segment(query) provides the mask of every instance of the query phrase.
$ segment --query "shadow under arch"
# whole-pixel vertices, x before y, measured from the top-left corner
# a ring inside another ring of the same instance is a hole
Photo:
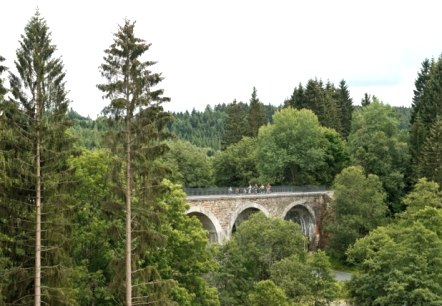
[[[286,207],[286,208],[281,216],[284,220],[289,220],[295,222],[299,224],[303,233],[308,239],[310,248],[314,248],[317,243],[318,243],[319,239],[317,231],[315,214],[313,210],[303,202],[295,202]]]
[[[232,235],[236,230],[239,225],[244,221],[248,219],[252,214],[258,212],[263,212],[267,218],[270,214],[266,208],[256,203],[248,202],[246,202],[236,209],[236,210],[232,216],[227,233],[227,238],[230,239]]]
[[[193,216],[197,217],[202,224],[203,228],[208,232],[209,243],[217,243],[222,244],[224,241],[224,237],[221,226],[217,218],[209,211],[201,207],[197,206],[193,206],[186,211],[186,215]]]

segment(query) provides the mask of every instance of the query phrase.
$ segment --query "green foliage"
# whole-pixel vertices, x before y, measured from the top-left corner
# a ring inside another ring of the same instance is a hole
[[[291,306],[283,290],[276,285],[270,280],[262,280],[257,283],[253,288],[253,290],[249,293],[248,298],[248,305],[253,306],[266,306],[270,305],[275,306]]]
[[[222,305],[305,305],[327,305],[330,301],[334,300],[339,292],[334,278],[331,272],[331,266],[324,252],[308,254],[306,250],[307,242],[300,230],[299,225],[293,222],[274,218],[267,218],[261,213],[255,213],[238,227],[237,231],[227,243],[221,247],[218,257],[220,268],[214,278],[220,293]]]
[[[121,272],[125,243],[120,239],[124,232],[124,225],[122,211],[117,209],[116,204],[109,200],[109,194],[113,192],[112,182],[107,174],[113,169],[112,165],[118,162],[118,157],[112,156],[108,150],[84,150],[81,154],[70,159],[70,164],[73,169],[76,183],[75,195],[79,209],[74,212],[73,221],[76,225],[72,233],[71,250],[75,263],[75,273],[72,280],[79,292],[78,301],[79,305],[114,305],[116,300],[122,302],[121,282],[124,278]],[[185,201],[185,195],[177,185],[164,181],[160,185],[161,192],[157,194],[152,209],[161,212],[156,214],[154,222],[144,223],[143,228],[139,228],[145,235],[144,239],[139,239],[133,246],[141,249],[137,255],[139,270],[136,279],[140,292],[149,293],[150,298],[157,297],[165,301],[165,296],[181,305],[219,305],[218,297],[216,289],[209,287],[203,276],[216,267],[211,250],[208,245],[207,234],[202,228],[198,220],[184,215],[189,206]],[[156,287],[151,284],[153,279],[163,285]],[[155,244],[155,248],[149,247],[149,244]],[[143,277],[146,283],[140,282]]]
[[[262,181],[271,183],[300,185],[311,184],[321,184],[328,183],[335,173],[338,173],[345,162],[345,151],[344,143],[331,130],[321,127],[315,114],[311,111],[305,109],[299,110],[290,108],[286,108],[273,115],[273,123],[261,128],[257,143],[257,167]]]
[[[331,265],[327,257],[323,251],[318,251],[303,258],[293,255],[282,260],[274,264],[271,268],[271,278],[275,284],[282,288],[292,302],[301,304],[316,305],[328,305],[331,301],[335,300],[338,295],[339,291],[331,269]]]
[[[259,100],[257,96],[257,92],[254,86],[250,101],[248,114],[247,118],[248,124],[248,130],[246,134],[251,137],[257,137],[258,133],[260,127],[266,124],[266,116],[263,104]]]
[[[69,158],[69,163],[72,169],[76,187],[73,192],[73,196],[76,200],[76,207],[72,219],[74,225],[71,235],[71,253],[74,260],[75,272],[72,280],[79,293],[77,302],[81,305],[112,305],[118,298],[111,286],[112,278],[115,272],[113,268],[119,257],[124,251],[124,246],[119,236],[119,231],[123,226],[120,217],[120,213],[115,211],[106,201],[107,194],[111,192],[111,186],[108,175],[112,164],[117,162],[108,151],[102,149],[93,151],[83,150],[80,155]]]
[[[324,136],[326,140],[325,151],[325,163],[322,169],[318,169],[316,173],[319,182],[328,186],[331,186],[336,175],[340,173],[349,163],[350,159],[346,142],[343,139],[335,130],[328,128],[323,128],[322,131]]]
[[[276,113],[273,117],[273,124],[263,127],[260,131],[258,139],[257,152],[257,167],[262,180],[272,183],[287,183],[300,185],[316,183],[314,176],[317,169],[324,166],[325,150],[323,149],[326,143],[325,139],[322,134],[322,131],[316,116],[310,111],[287,108]]]
[[[421,178],[415,185],[412,191],[403,198],[403,203],[407,208],[407,212],[415,212],[426,207],[442,208],[442,193],[440,190],[439,184],[429,181],[425,178]]]
[[[414,183],[416,179],[423,176],[440,182],[440,172],[435,177],[432,177],[432,171],[430,157],[428,156],[429,150],[437,156],[435,162],[441,154],[440,139],[438,139],[438,130],[441,123],[437,123],[442,115],[442,81],[442,56],[435,60],[424,60],[421,70],[418,72],[418,76],[416,80],[413,100],[411,117],[410,140],[411,161],[412,165],[409,177],[409,183]]]
[[[163,244],[164,237],[153,226],[159,222],[162,210],[154,200],[159,191],[160,183],[165,173],[164,169],[155,161],[167,151],[167,147],[162,141],[171,135],[164,130],[171,117],[164,111],[161,104],[171,99],[163,96],[163,90],[155,88],[163,79],[160,73],[153,73],[150,69],[155,63],[141,58],[150,47],[144,40],[136,37],[134,31],[135,23],[125,20],[125,22],[114,35],[114,42],[105,52],[104,62],[100,67],[100,71],[107,83],[96,85],[110,102],[103,112],[109,117],[109,146],[113,154],[120,158],[111,166],[112,190],[108,200],[117,208],[125,212],[126,249],[124,258],[119,258],[120,271],[126,271],[124,278],[120,273],[113,281],[120,298],[125,292],[125,302],[130,305],[132,298],[132,292],[137,303],[149,303],[153,301],[168,302],[168,291],[172,282],[162,280],[155,267],[147,265],[137,268],[147,249],[153,249]],[[125,260],[125,269],[121,268]]]
[[[312,254],[307,258],[307,263],[311,270],[309,274],[312,278],[311,285],[311,290],[313,305],[317,306],[322,305],[329,305],[330,302],[335,300],[338,296],[340,292],[339,287],[335,279],[332,269],[330,261],[324,251],[320,250]]]
[[[442,185],[442,115],[440,116],[438,115],[435,119],[421,148],[421,153],[419,158],[416,172],[419,177],[425,177],[436,182],[440,185]]]
[[[337,107],[340,114],[341,135],[346,139],[350,133],[351,129],[352,114],[354,109],[352,100],[345,80],[341,80],[337,89],[336,88],[335,96],[337,103]]]
[[[256,282],[270,278],[270,267],[281,259],[288,257],[292,255],[296,255],[301,258],[306,256],[306,247],[307,243],[301,232],[298,224],[291,222],[278,219],[267,218],[261,213],[255,213],[238,227],[236,232],[228,242],[222,247],[218,255],[218,260],[220,264],[220,269],[216,277],[216,281],[217,287],[220,292],[221,301],[223,305],[238,305],[247,303],[247,295],[252,289]]]
[[[336,178],[333,186],[334,194],[331,210],[331,215],[327,221],[325,231],[329,235],[330,241],[329,249],[335,258],[344,259],[346,249],[358,239],[363,237],[378,226],[384,223],[387,210],[385,202],[385,195],[380,181],[377,176],[370,174],[367,177],[361,167],[350,167],[343,170]]]
[[[323,80],[316,80],[309,79],[305,88],[300,84],[295,88],[291,97],[285,101],[284,106],[300,109],[306,108],[312,110],[318,117],[319,121],[323,126],[333,128],[345,138],[347,137],[350,131],[350,127],[353,109],[352,100],[350,97],[347,86],[344,80],[341,81],[337,89],[332,83],[328,82],[324,86]]]
[[[167,180],[163,180],[162,185],[163,191],[156,200],[164,210],[157,231],[167,238],[164,247],[146,251],[143,261],[143,265],[147,264],[156,266],[163,279],[172,279],[176,281],[176,285],[172,290],[172,298],[180,305],[205,306],[214,306],[219,305],[217,289],[209,287],[203,276],[217,268],[214,260],[213,253],[208,242],[207,232],[202,227],[198,219],[194,218],[190,218],[184,213],[188,208],[186,201],[186,195],[178,185],[173,184]]]
[[[442,245],[440,227],[437,233],[432,227],[437,224],[440,226],[442,221],[442,215],[440,211],[433,208],[426,208],[413,215],[407,214],[407,218],[400,219],[396,222],[386,227],[380,227],[364,238],[360,239],[348,251],[349,260],[359,266],[361,272],[353,277],[348,286],[351,302],[355,305],[438,305],[442,302]],[[431,222],[426,221],[428,216],[432,216]]]
[[[221,148],[224,149],[230,145],[236,143],[242,139],[242,137],[247,135],[248,127],[247,115],[248,113],[248,107],[245,103],[234,100],[233,103],[227,105],[226,110],[227,117],[225,123],[223,136],[221,142]]]
[[[107,121],[105,117],[100,117],[95,120],[88,118],[83,117],[76,112],[74,110],[70,109],[67,115],[71,121],[72,125],[69,130],[73,136],[77,141],[76,143],[79,147],[88,149],[103,148],[103,139],[104,135],[108,132]]]
[[[5,59],[5,58],[0,55],[0,102],[2,102],[3,98],[7,91],[4,85],[4,80],[1,74],[7,70],[7,68],[1,64]]]
[[[221,150],[221,141],[224,131],[224,126],[226,121],[227,115],[225,111],[225,106],[221,105],[215,106],[213,110],[208,104],[203,112],[196,111],[194,108],[190,113],[187,111],[183,113],[173,113],[174,120],[168,126],[169,130],[175,134],[179,138],[188,141],[197,146],[204,148],[210,148],[215,151]]]
[[[61,59],[55,57],[56,46],[52,44],[50,31],[45,21],[37,11],[26,26],[20,42],[15,63],[17,74],[10,73],[10,97],[6,100],[0,100],[0,150],[2,157],[0,188],[0,215],[9,217],[0,221],[0,232],[7,233],[9,237],[2,244],[3,253],[9,260],[5,273],[4,299],[7,304],[28,304],[33,300],[34,292],[35,267],[39,262],[36,250],[38,228],[37,223],[37,199],[42,198],[41,230],[42,302],[49,304],[73,304],[74,292],[69,280],[72,263],[69,252],[69,241],[67,237],[70,222],[71,186],[72,182],[68,170],[67,159],[71,152],[72,139],[66,131],[69,125],[66,115],[68,103],[64,69]]]
[[[164,157],[164,163],[171,169],[171,173],[169,179],[175,182],[179,183],[185,187],[209,187],[213,185],[213,176],[212,172],[211,159],[208,155],[208,149],[203,149],[191,144],[192,143],[182,140],[168,141],[169,150]]]
[[[409,159],[407,145],[404,134],[399,129],[399,124],[394,111],[390,106],[381,103],[376,100],[375,101],[355,112],[353,116],[352,129],[348,142],[352,163],[363,167],[366,173],[376,174],[382,182],[383,187],[387,193],[387,200],[393,213],[401,211],[400,203],[400,199],[404,191],[404,178]]]
[[[256,180],[258,176],[256,165],[255,149],[256,149],[256,138],[243,137],[238,143],[230,145],[223,151],[216,154],[213,159],[213,168],[216,186],[246,186],[250,184],[252,180]]]
[[[410,127],[411,113],[411,108],[409,107],[405,107],[401,106],[403,107],[393,107],[393,111],[394,110],[399,121],[399,129],[402,130],[409,131]]]

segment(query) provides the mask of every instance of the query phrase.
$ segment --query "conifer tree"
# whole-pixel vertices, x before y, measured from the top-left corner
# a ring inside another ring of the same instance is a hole
[[[340,80],[339,87],[336,91],[336,100],[340,115],[341,135],[346,139],[350,133],[351,129],[351,125],[353,109],[353,102],[350,96],[350,94],[345,80]]]
[[[67,272],[70,262],[66,248],[67,239],[66,235],[69,179],[67,169],[67,157],[70,153],[70,139],[65,132],[68,126],[66,114],[69,101],[66,94],[62,59],[55,57],[56,46],[52,44],[49,29],[45,21],[37,11],[26,26],[20,42],[15,63],[18,74],[10,74],[11,99],[2,103],[4,134],[0,139],[0,150],[4,152],[4,162],[5,179],[0,187],[0,204],[3,214],[10,216],[8,222],[0,224],[2,232],[9,232],[12,237],[5,249],[12,264],[6,273],[9,281],[6,288],[6,303],[17,304],[28,304],[34,298],[34,305],[49,304],[70,304],[72,295],[69,289]],[[35,238],[31,238],[32,232]]]
[[[250,101],[248,117],[247,116],[248,122],[248,131],[247,136],[254,137],[258,136],[258,131],[260,127],[266,123],[266,120],[264,108],[263,104],[260,102],[257,96],[257,91],[255,87],[253,87],[253,90],[252,95]]]
[[[162,302],[165,297],[161,295],[161,289],[152,282],[150,287],[145,285],[158,276],[158,273],[148,267],[136,267],[142,255],[159,239],[158,235],[146,232],[149,222],[156,218],[151,195],[156,173],[150,171],[152,161],[166,151],[165,145],[159,144],[159,140],[167,136],[163,131],[169,120],[169,115],[163,111],[162,103],[171,100],[163,95],[163,90],[153,88],[164,79],[159,73],[152,73],[149,69],[155,62],[142,60],[142,56],[152,46],[136,36],[134,32],[135,23],[125,19],[124,25],[120,26],[110,47],[105,50],[104,62],[100,67],[101,74],[107,82],[97,86],[111,102],[103,112],[109,117],[113,131],[114,146],[112,146],[113,152],[122,158],[122,162],[115,167],[114,174],[114,181],[117,187],[121,187],[120,198],[125,200],[125,250],[125,305],[131,306],[134,301],[139,304],[146,303],[154,297]],[[132,279],[135,271],[146,272],[140,279],[134,279],[137,283],[133,283]],[[143,233],[132,239],[132,232]],[[120,173],[124,173],[124,179],[118,177]],[[133,205],[136,213],[132,214]],[[136,239],[138,243],[132,243]]]
[[[327,82],[325,85],[321,80],[314,79],[310,79],[307,83],[306,87],[304,88],[301,83],[295,88],[291,97],[284,102],[284,107],[291,107],[299,109],[303,109],[303,108],[312,110],[316,115],[323,126],[335,129],[338,132],[342,134],[342,125],[341,106],[340,101],[338,101],[341,94],[331,82]]]
[[[222,149],[226,148],[230,145],[236,143],[241,140],[243,136],[247,135],[247,105],[241,102],[234,100],[232,103],[227,105],[226,110],[227,116],[224,129],[224,133],[221,141],[221,145]]]
[[[7,68],[6,67],[2,65],[2,63],[5,59],[0,55],[0,103],[3,99],[3,97],[6,93],[6,88],[5,88],[3,83],[4,81],[2,77],[1,78],[2,73],[6,71]]]
[[[424,177],[437,183],[442,186],[442,116],[437,116],[431,128],[428,133],[428,136],[425,141],[422,148],[417,168],[417,172],[419,177]]]
[[[442,56],[436,61],[426,59],[422,64],[421,69],[415,82],[415,87],[412,108],[411,118],[410,137],[411,169],[411,174],[409,174],[409,184],[413,184],[417,180],[419,175],[423,175],[426,171],[422,172],[421,160],[425,159],[422,155],[422,151],[425,146],[428,151],[428,138],[436,135],[430,136],[430,129],[434,129],[434,125],[437,117],[442,115]],[[432,153],[437,154],[437,152]]]
[[[284,102],[284,107],[291,107],[299,109],[306,108],[308,108],[308,106],[305,99],[305,91],[302,84],[303,83],[299,83],[298,87],[295,87],[293,92],[290,98]]]

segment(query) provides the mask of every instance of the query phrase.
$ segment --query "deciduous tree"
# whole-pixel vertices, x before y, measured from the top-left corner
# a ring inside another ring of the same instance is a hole
[[[358,239],[363,237],[378,226],[384,223],[387,211],[387,207],[385,201],[385,193],[378,177],[371,174],[366,176],[362,167],[347,167],[340,174],[336,176],[333,187],[334,193],[333,202],[331,206],[331,213],[332,217],[327,221],[326,230],[330,238],[330,249],[333,255],[341,260],[345,258],[345,250]]]
[[[241,223],[233,237],[222,248],[217,256],[220,264],[220,268],[219,273],[215,276],[217,287],[220,292],[221,302],[224,305],[243,305],[247,304],[247,297],[257,282],[264,280],[269,279],[271,266],[284,258],[295,255],[299,258],[306,256],[306,247],[307,243],[300,229],[299,225],[293,222],[274,218],[267,218],[261,213],[257,213],[252,215],[249,219]]]
[[[231,145],[221,152],[218,152],[214,157],[212,162],[215,181],[216,185],[225,187],[230,186],[243,187],[248,185],[257,180],[258,176],[256,165],[256,157],[255,153],[256,143],[256,138],[245,137],[237,143]]]
[[[362,166],[365,172],[377,175],[382,182],[384,188],[387,193],[387,199],[392,213],[401,212],[400,199],[403,194],[405,185],[404,178],[409,159],[408,150],[406,139],[404,132],[399,130],[399,122],[393,109],[389,106],[376,100],[353,114],[352,131],[348,138],[348,142],[351,160],[353,164]]]
[[[367,236],[359,240],[348,251],[349,260],[359,266],[361,272],[354,275],[348,286],[351,302],[357,305],[438,305],[442,300],[442,245],[440,228],[442,220],[441,211],[434,208],[427,207],[412,214],[407,214],[396,222],[385,227],[379,227]]]
[[[171,170],[171,173],[169,177],[174,182],[182,184],[183,187],[209,187],[213,185],[213,175],[212,171],[211,160],[208,154],[208,149],[203,149],[191,144],[192,143],[182,140],[168,141],[169,150],[164,157],[164,161]]]
[[[343,163],[345,152],[339,151],[345,149],[337,134],[328,129],[321,127],[317,117],[312,111],[304,109],[300,110],[289,108],[285,108],[275,113],[273,117],[273,123],[261,128],[257,141],[256,158],[258,171],[263,182],[301,185],[312,184],[324,184],[330,182],[330,178],[340,171],[339,165]]]

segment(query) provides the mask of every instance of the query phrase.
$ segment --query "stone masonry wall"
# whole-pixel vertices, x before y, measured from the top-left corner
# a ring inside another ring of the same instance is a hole
[[[327,206],[330,202],[332,196],[330,192],[307,192],[305,193],[282,193],[234,195],[210,196],[200,196],[188,197],[187,200],[191,206],[190,210],[196,210],[204,212],[210,212],[213,218],[217,218],[212,222],[218,222],[222,229],[221,240],[229,239],[231,234],[232,228],[237,218],[243,211],[251,208],[260,210],[268,216],[275,217],[284,218],[288,211],[295,206],[301,205],[307,209],[313,216],[315,224],[316,239],[316,243],[319,242],[322,225],[322,219]]]

